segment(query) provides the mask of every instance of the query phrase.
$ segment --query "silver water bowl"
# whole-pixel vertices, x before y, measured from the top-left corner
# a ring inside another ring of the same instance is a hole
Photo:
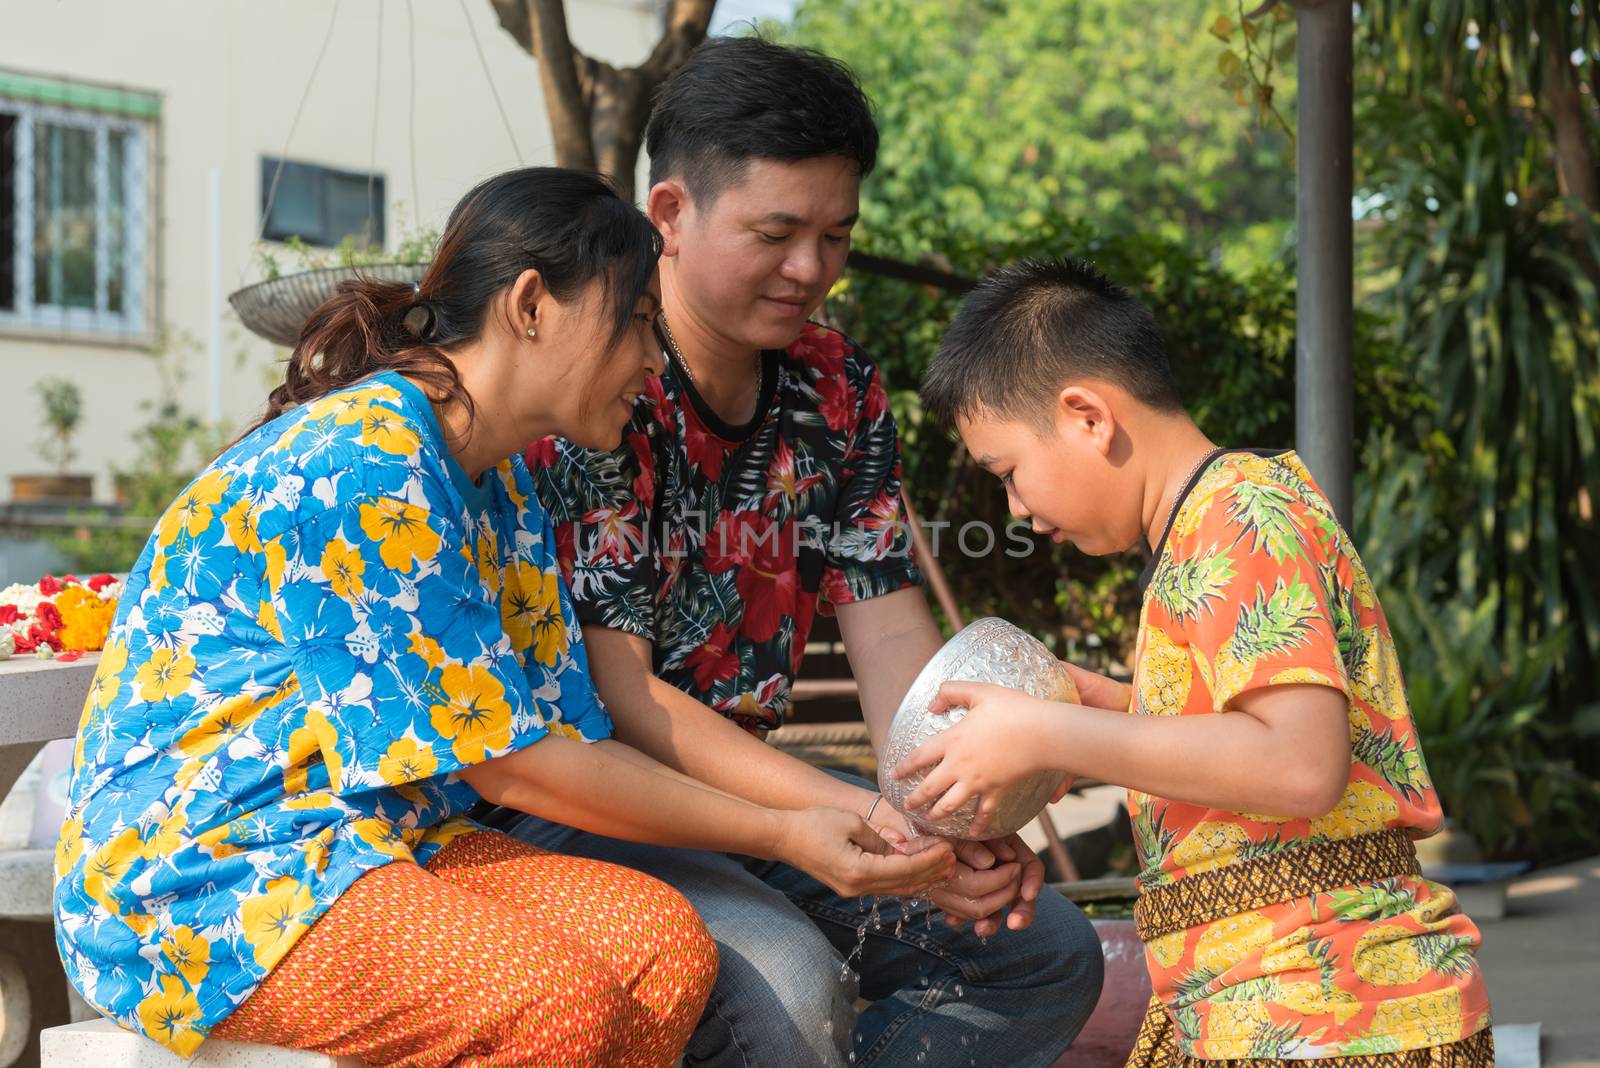
[[[958,708],[937,714],[928,710],[943,683],[957,680],[989,683],[1021,691],[1042,699],[1077,703],[1079,695],[1067,669],[1042,643],[1004,620],[990,617],[974,621],[954,636],[923,668],[903,699],[890,726],[880,764],[879,778],[881,793],[920,833],[970,839],[969,829],[976,815],[978,799],[974,797],[949,817],[933,823],[906,809],[904,802],[923,780],[923,772],[901,780],[893,778],[891,770],[916,748],[963,719],[967,710]],[[1001,800],[997,816],[983,832],[983,838],[1001,837],[1018,831],[1037,816],[1066,778],[1061,772],[1043,772],[1012,787]]]

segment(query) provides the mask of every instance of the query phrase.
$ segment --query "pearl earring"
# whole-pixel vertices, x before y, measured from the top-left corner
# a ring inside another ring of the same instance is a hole
[[[530,326],[526,331],[528,338],[534,338],[538,335],[536,329],[534,326]]]

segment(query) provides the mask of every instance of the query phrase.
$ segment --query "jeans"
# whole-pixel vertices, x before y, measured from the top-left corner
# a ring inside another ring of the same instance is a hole
[[[1003,930],[987,940],[949,927],[923,903],[910,910],[902,899],[881,899],[874,925],[869,901],[842,898],[812,877],[785,864],[731,855],[623,842],[501,809],[488,822],[539,848],[616,863],[654,876],[680,891],[702,916],[720,951],[720,971],[702,1019],[684,1053],[687,1068],[842,1068],[847,1064],[893,1068],[1046,1068],[1060,1056],[1087,1020],[1099,997],[1103,964],[1098,937],[1079,909],[1047,887],[1039,897],[1035,920],[1026,932]],[[857,996],[872,1003],[857,1015]]]

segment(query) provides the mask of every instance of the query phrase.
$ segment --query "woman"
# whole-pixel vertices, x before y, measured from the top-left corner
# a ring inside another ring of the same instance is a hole
[[[457,206],[421,286],[352,281],[311,317],[262,421],[208,467],[164,515],[131,575],[80,726],[69,813],[57,854],[57,938],[70,980],[93,1006],[187,1056],[209,1035],[345,1054],[379,1065],[670,1064],[699,1018],[717,963],[702,924],[674,890],[624,868],[536,851],[463,818],[482,799],[619,838],[778,857],[849,893],[899,893],[943,878],[953,861],[946,846],[901,857],[851,813],[768,811],[701,786],[612,741],[553,557],[553,540],[519,453],[527,441],[554,434],[610,449],[659,358],[648,337],[659,303],[654,275],[660,240],[644,218],[594,175],[535,167],[486,180]]]

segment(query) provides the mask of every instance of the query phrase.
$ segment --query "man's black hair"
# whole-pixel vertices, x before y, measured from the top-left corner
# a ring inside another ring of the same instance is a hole
[[[750,160],[759,158],[788,163],[833,155],[850,161],[863,179],[877,162],[878,134],[868,102],[853,73],[842,62],[810,49],[781,45],[756,36],[711,38],[699,46],[686,62],[671,75],[658,93],[646,130],[651,186],[672,176],[681,179],[694,200],[707,207],[723,189],[741,178]]]
[[[1172,376],[1162,336],[1153,313],[1128,291],[1109,280],[1088,262],[1072,259],[1049,261],[1028,259],[1003,268],[977,284],[955,316],[924,379],[920,393],[925,407],[947,424],[983,411],[1044,426],[1050,421],[1053,399],[1066,382],[1096,379],[1116,384],[1150,407],[1164,411],[1182,411],[1182,402]]]

